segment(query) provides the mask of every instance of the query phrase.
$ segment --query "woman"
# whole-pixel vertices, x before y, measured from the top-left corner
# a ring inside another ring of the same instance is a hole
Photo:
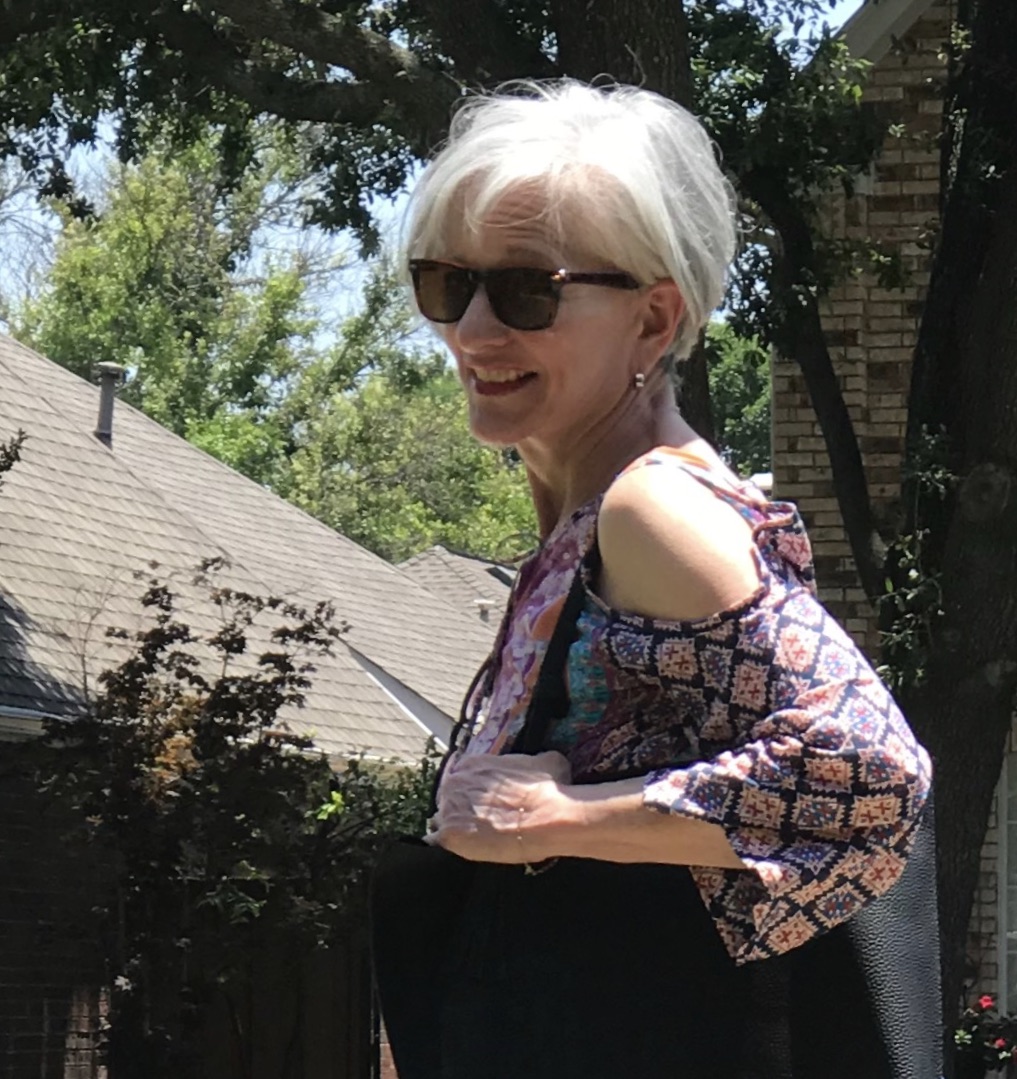
[[[595,89],[568,82],[473,99],[456,115],[448,143],[424,172],[411,205],[407,243],[416,302],[455,357],[476,438],[516,449],[526,467],[539,525],[541,546],[521,568],[491,664],[467,705],[467,722],[442,777],[427,842],[472,863],[521,866],[547,880],[571,863],[691,868],[670,873],[694,883],[695,908],[734,969],[796,948],[844,920],[899,879],[929,787],[930,762],[869,665],[813,598],[809,546],[794,511],[736,478],[677,411],[668,366],[686,358],[722,295],[736,237],[733,199],[705,132],[685,110],[650,93],[630,88]],[[547,646],[578,571],[584,594],[567,660],[568,711],[549,725],[538,753],[515,752]],[[490,940],[527,898],[499,883],[481,903]],[[580,1067],[563,1055],[554,1075],[621,1075],[600,1047]],[[491,1055],[485,1063],[449,1064],[442,1074],[501,1075],[488,1038],[460,1051]],[[464,1025],[482,1025],[484,971],[459,998]],[[520,995],[540,995],[538,978],[506,987],[494,1007],[511,1010]],[[539,1056],[547,1058],[563,1015],[559,1002],[545,1001],[551,1016]],[[529,1038],[537,1007],[524,1019],[503,1019],[523,1043]],[[615,1009],[583,1017],[593,1043]],[[632,876],[632,917],[641,918],[642,877]],[[520,1059],[503,1074],[522,1074]],[[695,1024],[680,1035],[691,1045]]]

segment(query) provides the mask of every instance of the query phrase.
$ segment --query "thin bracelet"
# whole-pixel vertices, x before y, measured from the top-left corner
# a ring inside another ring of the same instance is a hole
[[[525,876],[537,876],[552,868],[558,861],[558,857],[550,857],[534,865],[527,861],[523,853],[522,821],[525,812],[524,807],[520,807],[518,813],[516,833]]]
[[[518,810],[516,830],[516,835],[521,862],[524,867],[524,871],[526,875],[533,875],[535,871],[533,867],[526,859],[523,848],[522,823],[525,812],[525,808],[520,806]]]

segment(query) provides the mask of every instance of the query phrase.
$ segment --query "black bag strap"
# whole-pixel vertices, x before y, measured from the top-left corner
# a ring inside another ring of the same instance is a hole
[[[437,813],[437,796],[444,773],[449,762],[458,747],[458,742],[462,732],[472,724],[473,718],[470,712],[471,701],[484,680],[489,676],[493,660],[490,655],[475,674],[465,695],[457,722],[453,727],[449,742],[448,750],[442,759],[437,770],[431,788],[427,814],[429,818]]]
[[[601,565],[599,546],[595,534],[592,545],[578,566],[562,609],[557,620],[540,668],[536,685],[529,705],[524,723],[512,746],[512,752],[534,754],[545,748],[545,740],[552,721],[564,718],[570,708],[566,672],[569,649],[578,636],[578,621],[584,606],[586,593],[584,571],[595,577]]]
[[[565,717],[570,705],[565,674],[569,650],[577,635],[577,623],[585,601],[584,570],[595,576],[601,566],[601,556],[595,535],[592,544],[576,571],[544,656],[523,726],[512,743],[511,752],[532,753],[541,752],[551,721]],[[482,681],[490,675],[493,660],[492,656],[476,674],[466,694],[459,718],[453,729],[448,752],[439,766],[431,790],[428,817],[437,813],[437,795],[445,769],[456,749],[460,734],[473,721],[467,710]]]

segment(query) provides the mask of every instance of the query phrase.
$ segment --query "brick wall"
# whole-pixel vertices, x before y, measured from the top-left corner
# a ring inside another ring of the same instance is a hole
[[[58,807],[35,795],[29,783],[18,774],[16,745],[3,743],[4,765],[0,781],[0,864],[4,869],[0,893],[0,1079],[101,1079],[102,1072],[94,1049],[103,1006],[100,988],[105,981],[97,942],[83,929],[82,915],[101,892],[102,866],[92,852],[70,847],[64,842],[69,821]]]
[[[898,512],[900,465],[906,422],[906,398],[923,294],[929,279],[929,253],[924,239],[938,212],[939,153],[933,142],[941,123],[941,89],[945,71],[941,50],[951,17],[947,3],[936,4],[901,41],[901,48],[881,60],[871,71],[865,96],[905,130],[901,136],[887,138],[869,177],[863,179],[855,198],[830,200],[826,226],[834,237],[861,240],[871,237],[898,252],[910,277],[905,289],[881,290],[873,277],[864,276],[836,287],[824,304],[824,324],[834,366],[856,429],[876,513],[881,520],[894,520]],[[879,648],[874,613],[861,588],[834,496],[825,444],[800,373],[794,364],[777,358],[773,367],[774,494],[797,501],[811,532],[822,599],[871,656]]]
[[[977,993],[996,993],[1000,990],[999,981],[1000,974],[997,949],[999,938],[999,888],[1003,885],[999,879],[999,843],[1005,840],[1001,834],[997,800],[994,804],[981,854],[981,873],[969,927],[966,953],[967,965],[965,980]]]
[[[895,529],[899,516],[900,478],[911,364],[930,269],[929,232],[937,223],[940,156],[935,139],[941,128],[945,63],[942,53],[952,18],[952,3],[940,0],[902,36],[896,49],[873,65],[864,93],[902,132],[887,138],[869,176],[860,183],[855,197],[832,199],[824,221],[831,235],[847,239],[875,239],[899,254],[909,279],[903,289],[883,289],[871,275],[851,280],[834,289],[822,308],[824,327],[837,374],[856,429],[877,520]],[[833,491],[825,445],[802,378],[794,364],[775,357],[773,368],[774,496],[796,500],[809,527],[814,547],[821,598],[870,656],[878,655],[879,642],[875,614],[859,583]],[[998,976],[997,944],[999,931],[998,864],[999,822],[994,811],[981,856],[982,874],[968,935],[968,981],[981,992],[996,992]]]
[[[108,894],[110,862],[77,840],[70,841],[71,819],[60,804],[37,794],[21,763],[25,748],[18,742],[1,742],[0,789],[0,1079],[107,1079],[98,1048],[108,981],[91,911]],[[364,1079],[378,1075],[367,946],[363,936],[350,936],[333,947],[298,956],[270,943],[248,954],[249,967],[230,988],[229,999],[221,993],[205,1007],[201,1074],[221,1079],[273,1079],[298,1072],[306,1079]],[[243,1031],[245,1051],[239,1050],[236,1029]]]

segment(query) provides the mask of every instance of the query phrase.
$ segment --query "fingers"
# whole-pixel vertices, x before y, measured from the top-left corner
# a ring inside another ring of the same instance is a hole
[[[572,782],[569,761],[555,750],[536,754],[480,754],[463,756],[443,775],[438,808],[425,841],[471,859],[499,862],[517,862],[523,860],[520,848],[520,824],[524,814],[528,820],[547,814],[555,804],[561,787]]]

